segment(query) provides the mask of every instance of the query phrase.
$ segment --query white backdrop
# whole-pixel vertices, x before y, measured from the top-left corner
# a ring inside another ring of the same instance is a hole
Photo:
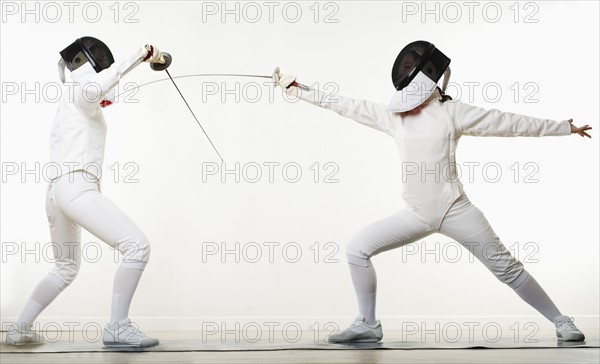
[[[52,266],[50,238],[44,209],[49,129],[58,103],[57,53],[79,36],[90,35],[106,41],[117,59],[150,42],[173,55],[172,76],[206,73],[246,73],[270,75],[275,66],[298,76],[300,82],[336,90],[339,94],[386,103],[394,92],[389,71],[398,52],[407,43],[421,38],[432,42],[452,59],[452,81],[447,93],[475,105],[559,120],[574,118],[576,125],[592,124],[592,140],[576,136],[540,138],[462,138],[457,156],[466,193],[484,212],[503,242],[519,257],[565,313],[596,324],[599,312],[598,189],[598,3],[565,1],[531,2],[227,2],[60,2],[27,4],[2,2],[1,61],[2,94],[1,127],[2,182],[1,187],[1,314],[3,323],[15,319],[34,286]],[[401,166],[392,138],[304,102],[288,102],[261,79],[190,77],[176,81],[227,162],[222,166],[169,80],[148,85],[104,111],[109,127],[102,190],[140,225],[152,243],[152,257],[133,301],[131,316],[154,329],[196,329],[207,320],[253,319],[307,322],[348,321],[356,312],[354,295],[344,256],[344,244],[357,229],[403,207]],[[408,247],[373,258],[379,277],[378,315],[395,329],[405,317],[541,317],[447,237],[435,234]],[[113,252],[89,233],[83,233],[84,263],[78,279],[41,315],[40,321],[105,321],[109,314],[112,277],[118,263]],[[120,82],[121,91],[129,81],[138,85],[167,77],[142,65]]]

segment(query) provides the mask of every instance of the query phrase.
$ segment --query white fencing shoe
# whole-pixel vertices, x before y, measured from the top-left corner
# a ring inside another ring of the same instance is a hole
[[[155,346],[159,344],[159,339],[148,337],[143,333],[127,319],[111,325],[107,324],[103,333],[103,342],[106,347],[122,348],[131,347],[135,348]]]
[[[338,333],[329,336],[328,342],[333,343],[375,343],[380,341],[383,337],[382,329],[380,321],[378,319],[374,326],[366,325],[364,317],[358,316],[348,328]]]
[[[585,341],[585,335],[573,324],[573,319],[567,316],[560,316],[555,319],[556,333],[557,337],[559,341]]]
[[[38,334],[33,331],[24,330],[20,330],[16,325],[12,325],[7,329],[7,334],[5,339],[5,343],[9,345],[18,345],[16,346],[25,345],[34,345],[43,344],[45,341],[42,335]]]

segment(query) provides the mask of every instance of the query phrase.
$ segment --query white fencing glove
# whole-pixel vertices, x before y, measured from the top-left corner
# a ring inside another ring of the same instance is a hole
[[[140,48],[139,52],[141,57],[144,62],[155,63],[165,63],[165,59],[160,51],[156,46],[152,45],[144,45],[146,46]]]
[[[280,75],[279,84],[285,91],[288,96],[297,96],[298,90],[298,89],[296,81],[296,77],[292,75]]]

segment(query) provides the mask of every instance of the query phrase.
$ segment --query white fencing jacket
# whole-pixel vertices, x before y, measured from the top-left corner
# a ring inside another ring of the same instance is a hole
[[[84,170],[100,179],[101,177],[107,127],[103,115],[100,103],[124,75],[141,63],[142,59],[138,51],[130,56],[113,64],[108,68],[98,73],[87,63],[71,73],[72,81],[65,84],[57,112],[51,128],[50,141],[50,159],[53,167],[48,169],[49,178],[53,180],[67,173],[78,170]]]
[[[410,112],[404,113],[391,113],[386,106],[365,100],[356,100],[336,95],[328,98],[325,93],[318,90],[298,91],[301,99],[332,111],[390,135],[396,142],[402,162],[407,163],[403,171],[410,171],[404,177],[405,182],[402,196],[409,208],[421,217],[434,229],[438,229],[444,216],[452,204],[464,191],[456,171],[455,152],[459,139],[462,135],[483,136],[557,136],[570,134],[570,125],[568,121],[559,122],[492,110],[487,110],[454,100],[440,102],[440,94],[436,91],[428,101]]]

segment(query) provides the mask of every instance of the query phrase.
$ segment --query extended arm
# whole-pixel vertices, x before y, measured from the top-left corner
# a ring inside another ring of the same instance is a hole
[[[448,105],[455,123],[463,135],[482,136],[497,136],[506,137],[527,136],[536,137],[569,135],[573,131],[571,121],[567,120],[559,122],[552,120],[535,118],[523,115],[506,112],[502,112],[494,109],[488,110],[463,103],[459,101],[449,101]],[[585,129],[580,131],[583,133],[589,129]]]
[[[292,84],[295,82],[295,76],[282,76],[279,83],[286,91],[290,96],[297,95],[300,99],[323,108],[333,111],[344,117],[352,119],[360,123],[393,136],[393,125],[391,116],[386,106],[366,100],[357,100],[337,95],[328,95],[320,90],[312,89],[307,91],[299,89]]]

